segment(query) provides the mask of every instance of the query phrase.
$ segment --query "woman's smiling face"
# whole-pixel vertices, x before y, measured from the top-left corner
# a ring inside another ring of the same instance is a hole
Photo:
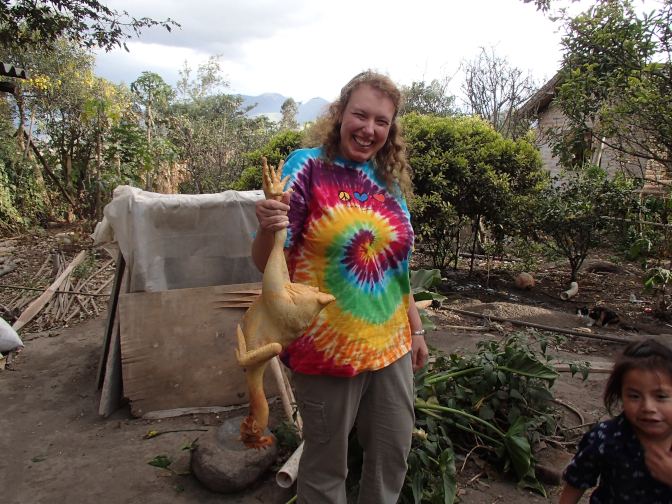
[[[371,159],[385,144],[396,112],[394,102],[382,92],[364,83],[353,91],[343,113],[338,117],[341,124],[340,135],[340,146],[339,155],[347,160],[355,162],[365,162]]]

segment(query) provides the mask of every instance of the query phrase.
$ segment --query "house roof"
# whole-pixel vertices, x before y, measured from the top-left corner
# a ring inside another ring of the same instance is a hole
[[[560,74],[556,73],[554,77],[549,80],[542,88],[523,104],[521,108],[518,110],[517,115],[528,118],[538,115],[538,113],[544,110],[551,102],[556,95],[556,91],[560,84]]]
[[[28,79],[28,73],[23,69],[15,66],[8,63],[0,63],[0,76],[15,77],[15,78]]]

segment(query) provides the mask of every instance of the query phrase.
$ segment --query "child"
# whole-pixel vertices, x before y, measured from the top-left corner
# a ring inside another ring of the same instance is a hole
[[[631,502],[637,504],[672,504],[672,350],[649,338],[643,342],[632,343],[625,349],[622,357],[616,364],[608,381],[604,396],[605,406],[610,413],[620,400],[624,411],[615,418],[601,423],[586,434],[580,442],[578,452],[565,471],[564,478],[566,482],[558,504],[576,504],[587,489],[596,485],[599,476],[599,485],[590,498],[590,504],[617,504]]]

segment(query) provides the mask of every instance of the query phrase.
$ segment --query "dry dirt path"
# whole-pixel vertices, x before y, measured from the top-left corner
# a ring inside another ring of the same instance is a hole
[[[272,474],[256,488],[241,494],[219,495],[206,490],[193,476],[168,476],[166,471],[150,466],[146,463],[158,455],[186,456],[179,446],[199,436],[199,431],[169,433],[149,440],[140,439],[150,430],[209,429],[220,423],[225,416],[208,415],[190,416],[154,422],[131,418],[128,407],[123,407],[106,420],[98,416],[99,392],[94,391],[105,313],[99,318],[88,320],[76,326],[49,333],[24,335],[27,345],[14,361],[14,369],[0,373],[0,448],[0,485],[3,504],[49,504],[92,502],[103,504],[132,503],[200,503],[284,504],[292,495],[278,489],[272,481]],[[503,482],[481,477],[468,484],[465,483],[481,470],[471,460],[459,477],[464,486],[463,502],[475,504],[557,502],[558,487],[548,487],[550,500],[543,499],[540,495],[516,490],[514,482]],[[607,374],[592,374],[585,383],[564,373],[554,388],[555,396],[582,412],[586,423],[605,415],[600,399]],[[575,338],[569,341],[564,351],[570,356],[597,361],[610,361],[622,349],[622,345]],[[473,348],[483,335],[479,333],[440,330],[429,334],[427,343],[441,350],[451,351],[458,347]],[[560,471],[569,461],[572,453],[555,446],[548,446],[534,454],[544,465]],[[440,316],[437,321],[441,323],[472,325],[475,319]],[[568,410],[564,425],[579,425],[579,418]],[[271,422],[279,422],[280,412],[276,406]],[[230,415],[246,414],[245,409]],[[571,327],[574,319],[566,319]],[[465,309],[478,309],[473,305]]]
[[[15,370],[0,372],[0,445],[2,452],[0,459],[0,501],[6,504],[62,504],[95,502],[99,504],[220,503],[260,504],[285,503],[292,495],[278,491],[277,485],[265,482],[257,488],[241,494],[223,495],[213,493],[206,489],[192,476],[167,476],[168,472],[146,464],[158,455],[186,456],[187,452],[179,450],[182,443],[192,440],[202,433],[197,431],[169,433],[146,441],[140,438],[150,430],[207,429],[223,420],[215,415],[188,416],[152,423],[132,418],[128,407],[122,408],[105,420],[98,415],[100,393],[94,390],[105,317],[93,319],[72,328],[60,329],[54,337],[26,335],[25,348],[14,361]]]

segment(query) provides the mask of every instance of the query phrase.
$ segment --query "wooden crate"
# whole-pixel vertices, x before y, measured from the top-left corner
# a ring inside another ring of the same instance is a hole
[[[120,295],[119,303],[122,371],[124,396],[130,400],[132,415],[139,416],[153,411],[193,407],[225,406],[249,402],[247,383],[244,371],[237,363],[234,350],[237,346],[236,326],[242,323],[242,316],[261,290],[261,283],[255,283],[129,294]],[[278,395],[277,389],[269,374],[265,374],[264,387],[267,397]]]

